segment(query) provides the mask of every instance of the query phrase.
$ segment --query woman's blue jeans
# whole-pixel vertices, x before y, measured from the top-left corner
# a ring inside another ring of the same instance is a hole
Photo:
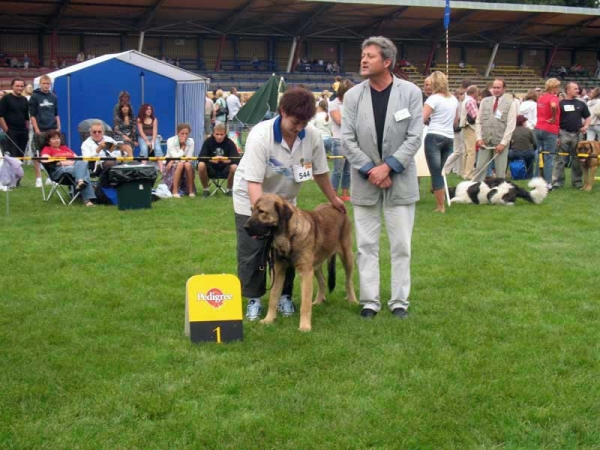
[[[554,159],[557,149],[557,145],[558,135],[543,130],[535,129],[535,136],[539,147],[539,151],[543,153],[543,173],[545,181],[550,185],[552,182],[552,176]],[[537,175],[534,168],[534,176]],[[538,168],[539,171],[539,164],[535,164]]]
[[[73,165],[69,166],[61,166],[57,167],[52,171],[51,178],[53,181],[59,179],[62,174],[67,173],[71,175],[75,180],[75,182],[82,180],[86,182],[86,187],[81,191],[84,202],[96,198],[93,186],[89,176],[88,163],[85,161],[75,161]]]
[[[444,183],[442,175],[442,170],[448,158],[453,151],[453,138],[447,138],[447,137],[435,134],[427,134],[425,138],[425,154],[431,177],[433,190],[436,190],[444,188]]]
[[[139,157],[148,157],[148,146],[143,138],[139,137],[138,139],[139,149]],[[157,137],[154,143],[154,153],[156,157],[160,157],[164,156],[161,145],[161,140]]]
[[[349,189],[350,185],[350,164],[346,158],[335,158],[333,165],[333,172],[331,178],[331,182],[334,190],[337,191],[340,183],[340,177],[341,179],[342,189]],[[332,156],[342,156],[340,139],[332,139]]]

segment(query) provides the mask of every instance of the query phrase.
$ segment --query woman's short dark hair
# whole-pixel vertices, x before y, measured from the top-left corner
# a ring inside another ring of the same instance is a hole
[[[519,126],[523,126],[523,125],[527,120],[527,118],[523,115],[518,115],[516,119],[516,125]]]
[[[284,93],[280,100],[279,107],[279,112],[285,112],[286,115],[292,116],[301,121],[309,121],[314,116],[316,111],[315,98],[313,94],[304,88],[293,88]]]
[[[45,141],[46,145],[50,146],[50,139],[52,139],[54,137],[59,137],[62,141],[62,136],[60,132],[56,130],[51,130],[47,132],[46,133],[46,137]]]

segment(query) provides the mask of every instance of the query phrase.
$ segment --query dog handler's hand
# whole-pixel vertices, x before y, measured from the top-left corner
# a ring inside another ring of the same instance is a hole
[[[336,196],[336,197],[331,200],[330,202],[336,209],[345,214],[347,213],[344,203],[340,198]]]
[[[506,146],[502,144],[498,144],[495,148],[495,152],[498,153],[502,153],[504,151],[505,147]]]

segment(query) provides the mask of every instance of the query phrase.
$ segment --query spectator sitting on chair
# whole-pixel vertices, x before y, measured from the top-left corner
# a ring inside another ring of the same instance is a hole
[[[137,117],[138,135],[138,143],[140,147],[140,157],[145,158],[149,156],[153,152],[155,157],[162,157],[163,153],[160,139],[158,137],[158,119],[155,117],[153,107],[149,104],[146,103],[141,106]],[[158,167],[161,172],[163,171],[163,161],[158,159]]]
[[[461,60],[458,65],[460,67],[458,68],[464,69],[466,66],[465,62]]]
[[[332,72],[334,73],[338,73],[340,72],[340,68],[337,62],[338,61],[334,61],[332,67]]]
[[[527,118],[521,114],[517,116],[515,130],[512,135],[508,157],[508,162],[520,159],[524,159],[527,170],[527,179],[532,178],[535,158],[535,150],[537,146],[537,142],[532,130],[526,126]]]
[[[96,198],[92,184],[89,176],[88,163],[82,160],[65,160],[54,162],[43,162],[51,180],[58,180],[63,173],[67,173],[73,176],[77,184],[76,189],[81,192],[84,203],[86,207],[91,207],[95,206],[92,200]],[[61,145],[61,132],[54,130],[46,133],[46,146],[42,149],[41,158],[67,158],[78,157],[75,153],[65,145]]]
[[[77,54],[76,61],[77,63],[85,61],[85,55],[83,51],[81,51]]]
[[[30,59],[27,54],[24,54],[23,61],[23,67],[24,69],[28,69],[30,65]]]
[[[17,58],[15,57],[13,57],[10,62],[10,67],[13,68],[17,68],[19,67],[19,63]]]
[[[102,158],[111,157],[120,157],[122,156],[117,143],[113,138],[104,135],[104,124],[99,121],[92,123],[89,130],[90,135],[82,144],[81,149],[81,153],[84,158],[94,158],[98,157]],[[98,173],[112,167],[118,163],[113,160],[107,160],[105,161],[97,161],[95,165],[95,172]]]
[[[184,173],[186,178],[187,192],[190,197],[195,197],[194,175],[191,161],[177,160],[172,160],[167,162],[165,170],[165,183],[171,189],[174,198],[180,198],[179,191],[181,181]],[[177,135],[172,137],[167,140],[167,151],[166,158],[173,158],[192,157],[194,152],[194,140],[189,137],[191,130],[190,124],[182,123],[177,125]]]
[[[133,150],[137,142],[137,128],[131,105],[127,103],[121,106],[115,121],[114,131],[115,135],[118,139],[123,141],[121,148],[123,156],[130,157],[134,156]]]
[[[333,66],[331,62],[328,62],[326,66],[326,70],[331,74],[333,73]]]
[[[66,68],[67,66],[66,60],[63,60],[60,65],[60,68]]]
[[[209,184],[209,179],[219,177],[227,177],[227,186],[226,195],[231,196],[231,190],[236,169],[238,164],[232,162],[231,158],[239,156],[236,145],[230,138],[226,136],[226,126],[221,123],[217,123],[214,128],[213,135],[204,141],[200,154],[200,158],[212,158],[208,161],[200,161],[198,167],[199,176],[203,189],[203,197],[210,197]]]

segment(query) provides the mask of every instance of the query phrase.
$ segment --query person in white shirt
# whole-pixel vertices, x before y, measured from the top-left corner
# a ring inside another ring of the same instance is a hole
[[[174,198],[180,198],[179,189],[183,174],[185,173],[187,192],[190,198],[195,197],[194,173],[191,161],[172,160],[168,161],[168,158],[175,158],[192,157],[194,152],[194,140],[190,138],[191,128],[189,124],[185,123],[181,123],[177,125],[177,135],[172,137],[167,140],[167,152],[166,154],[167,162],[165,170],[166,175],[165,178],[172,178],[172,183],[164,182],[168,185],[171,184],[170,188]]]
[[[341,183],[342,192],[340,198],[344,201],[351,201],[349,190],[351,181],[351,166],[347,158],[347,151],[342,145],[342,134],[341,127],[343,111],[344,107],[343,104],[345,93],[351,89],[354,85],[350,79],[342,80],[337,89],[337,97],[329,103],[329,113],[332,123],[332,147],[331,152],[334,157],[344,157],[334,159],[331,180],[333,188],[336,192]]]
[[[438,70],[430,75],[433,94],[427,99],[423,108],[423,121],[429,124],[424,146],[427,163],[431,174],[431,180],[436,202],[436,212],[445,213],[445,201],[444,183],[442,175],[442,170],[448,158],[453,151],[454,129],[458,124],[458,113],[459,101],[449,92],[447,76]]]
[[[232,121],[235,116],[242,107],[239,97],[237,95],[237,90],[234,86],[230,89],[230,93],[227,97],[226,100],[228,111],[228,120],[230,124],[229,128],[233,131],[237,131],[236,123]]]
[[[266,256],[268,241],[264,239],[253,239],[247,232],[244,226],[251,214],[252,207],[264,193],[276,193],[295,205],[301,185],[310,180],[314,180],[328,200],[335,208],[345,213],[344,202],[337,197],[331,185],[328,174],[329,169],[320,133],[308,123],[315,113],[314,97],[312,93],[302,88],[295,88],[287,91],[280,99],[279,108],[280,115],[273,119],[261,122],[252,129],[248,136],[244,154],[235,173],[233,188],[233,203],[235,215],[237,242],[238,277],[241,282],[243,296],[249,299],[246,314],[249,320],[259,319],[262,309],[261,298],[266,291],[266,275],[263,257]],[[288,316],[296,312],[291,297],[293,289],[294,270],[292,266],[287,272],[279,305],[280,313]]]
[[[332,122],[329,118],[328,109],[328,104],[326,100],[321,100],[317,106],[317,112],[313,118],[310,122],[320,132],[322,137],[325,150],[327,153],[331,153],[332,141]]]
[[[532,130],[534,130],[537,123],[537,102],[538,94],[535,89],[530,89],[527,93],[523,102],[519,105],[518,112],[519,115],[523,115],[528,120],[524,123],[526,127]]]
[[[90,136],[82,143],[81,150],[81,155],[85,158],[89,158],[98,157],[102,158],[107,157],[121,157],[122,155],[117,143],[113,138],[104,135],[104,124],[98,121],[92,123],[89,130]],[[105,161],[97,161],[95,165],[95,170],[97,173],[99,169],[104,170],[114,166],[117,162],[113,160],[109,160]]]

